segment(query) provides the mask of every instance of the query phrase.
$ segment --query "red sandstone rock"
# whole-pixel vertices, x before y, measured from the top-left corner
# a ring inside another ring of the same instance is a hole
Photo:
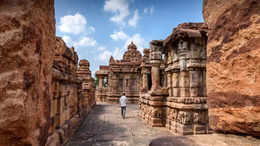
[[[205,21],[209,28],[208,36],[207,55],[208,59],[207,68],[207,89],[210,120],[210,125],[214,130],[226,132],[240,133],[258,136],[260,135],[260,1],[258,0],[204,0],[204,6],[203,13]]]
[[[87,82],[81,84],[77,77],[77,69],[78,57],[73,48],[68,48],[63,40],[55,35],[54,4],[54,0],[43,0],[39,1],[31,0],[1,0],[0,5],[0,97],[0,146],[22,146],[26,145],[39,146],[49,145],[48,146],[63,144],[72,135],[80,122],[83,118],[79,116],[80,110],[79,105],[83,102],[79,98],[80,92],[84,92],[83,98],[89,98],[89,101],[88,112],[95,102],[94,93],[94,82],[91,77],[91,73],[88,68]],[[80,89],[86,86],[90,87],[90,92],[81,91]]]
[[[49,123],[49,97],[52,96],[51,85],[51,74],[53,55],[53,50],[55,46],[55,31],[54,8],[54,0],[43,0],[39,1],[31,0],[1,0],[0,3],[0,83],[0,146],[17,145],[31,145],[35,146],[42,145],[46,142]]]

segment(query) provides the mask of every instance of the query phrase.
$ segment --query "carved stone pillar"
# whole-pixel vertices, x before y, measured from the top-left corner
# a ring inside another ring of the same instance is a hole
[[[161,51],[162,47],[162,41],[161,41],[153,40],[155,41],[151,41],[150,44],[151,51],[150,56],[150,62],[152,65],[151,73],[152,77],[152,90],[160,89],[161,88],[160,83],[160,67],[162,60],[162,55]]]
[[[172,90],[173,94],[173,97],[179,97],[180,96],[179,93],[180,93],[179,90],[180,89],[179,86],[179,73],[176,69],[176,71],[172,73],[172,88],[173,92]]]
[[[201,73],[203,72],[199,71],[190,71],[190,96],[192,97],[196,97],[203,96],[200,92],[200,88],[202,80],[201,79]]]
[[[103,88],[103,78],[105,77],[99,77],[99,89]]]
[[[161,88],[160,83],[160,72],[161,56],[161,52],[157,51],[152,52],[150,55],[152,56],[150,56],[152,67],[151,73],[152,77],[152,90],[160,89]]]
[[[146,91],[148,90],[148,74],[147,73],[143,73],[142,76],[142,82],[143,80],[142,87],[145,92]]]
[[[179,77],[180,83],[180,96],[183,97],[189,97],[190,95],[190,90],[189,86],[190,88],[189,79],[189,71],[187,69],[187,64],[188,52],[189,54],[188,49],[188,43],[185,41],[180,41],[178,45],[179,51],[179,57],[180,55],[179,59],[180,73],[180,79]]]
[[[167,86],[170,98],[172,95],[172,75],[169,71],[167,74],[167,83],[168,81]]]

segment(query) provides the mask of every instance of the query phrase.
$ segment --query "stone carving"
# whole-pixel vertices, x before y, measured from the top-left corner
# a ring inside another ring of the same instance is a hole
[[[126,62],[140,62],[141,58],[142,60],[142,56],[141,54],[137,49],[136,45],[132,42],[130,42],[132,43],[128,45],[128,50],[124,53],[123,58],[123,60],[121,61]]]

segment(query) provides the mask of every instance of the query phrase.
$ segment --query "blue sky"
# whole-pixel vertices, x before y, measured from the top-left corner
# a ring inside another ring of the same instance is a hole
[[[56,30],[56,35],[62,37],[69,47],[74,46],[80,59],[89,59],[92,74],[97,71],[100,65],[107,65],[110,57],[112,55],[117,59],[121,59],[123,54],[126,49],[127,44],[133,41],[137,46],[140,51],[148,47],[151,40],[165,39],[178,24],[185,22],[203,22],[202,11],[202,0],[55,0]]]

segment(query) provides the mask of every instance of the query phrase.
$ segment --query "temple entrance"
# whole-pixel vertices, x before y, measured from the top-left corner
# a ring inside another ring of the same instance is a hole
[[[151,90],[152,84],[152,79],[151,74],[148,74],[148,90]]]

